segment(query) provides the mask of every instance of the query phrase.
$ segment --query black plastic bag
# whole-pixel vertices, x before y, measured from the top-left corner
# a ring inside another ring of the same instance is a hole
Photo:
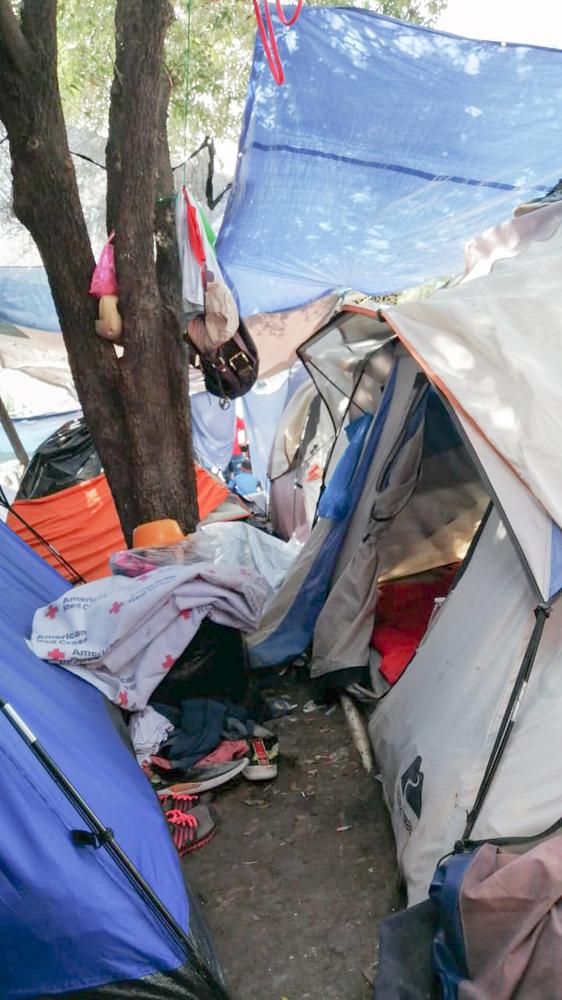
[[[16,500],[31,500],[48,496],[101,475],[102,465],[84,418],[79,418],[65,424],[42,443],[36,451],[22,479]]]

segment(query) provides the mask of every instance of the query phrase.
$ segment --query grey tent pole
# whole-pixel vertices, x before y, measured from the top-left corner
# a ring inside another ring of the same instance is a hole
[[[115,839],[113,831],[104,825],[41,744],[33,732],[10,703],[0,697],[0,710],[90,828],[89,830],[72,830],[72,839],[77,847],[106,848],[165,929],[178,943],[195,970],[217,1000],[229,1000],[228,993],[213,975],[199,955],[188,935],[178,923],[146,881]]]
[[[18,460],[22,465],[27,466],[29,462],[29,457],[24,447],[3,401],[0,396],[0,421],[16,456]]]

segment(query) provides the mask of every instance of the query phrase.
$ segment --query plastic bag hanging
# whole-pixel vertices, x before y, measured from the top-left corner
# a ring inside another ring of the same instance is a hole
[[[103,249],[93,274],[89,290],[91,294],[99,299],[99,318],[95,325],[96,333],[103,338],[115,342],[119,341],[122,335],[122,320],[118,308],[118,289],[115,265],[115,258],[113,242],[114,236],[113,231]]]

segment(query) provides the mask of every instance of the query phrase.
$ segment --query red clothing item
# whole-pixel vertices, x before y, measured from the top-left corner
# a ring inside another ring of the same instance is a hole
[[[391,582],[381,585],[377,606],[376,621],[370,644],[381,654],[380,672],[390,684],[394,684],[402,674],[415,652],[427,628],[434,606],[435,598],[445,597],[452,585],[458,566],[453,566],[440,569],[438,579],[424,579]]]

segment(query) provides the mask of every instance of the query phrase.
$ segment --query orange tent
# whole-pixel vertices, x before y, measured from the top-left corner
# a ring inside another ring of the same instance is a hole
[[[112,553],[127,548],[106,478],[104,474],[44,497],[28,500],[16,500],[11,510],[18,514],[63,555],[69,564],[87,581],[94,580],[109,574],[109,558]],[[201,467],[195,466],[200,521],[203,521],[232,495],[225,485]],[[10,512],[6,521],[9,526],[56,569],[68,578],[71,577],[39,539]],[[229,519],[247,517],[249,512],[240,504]]]

